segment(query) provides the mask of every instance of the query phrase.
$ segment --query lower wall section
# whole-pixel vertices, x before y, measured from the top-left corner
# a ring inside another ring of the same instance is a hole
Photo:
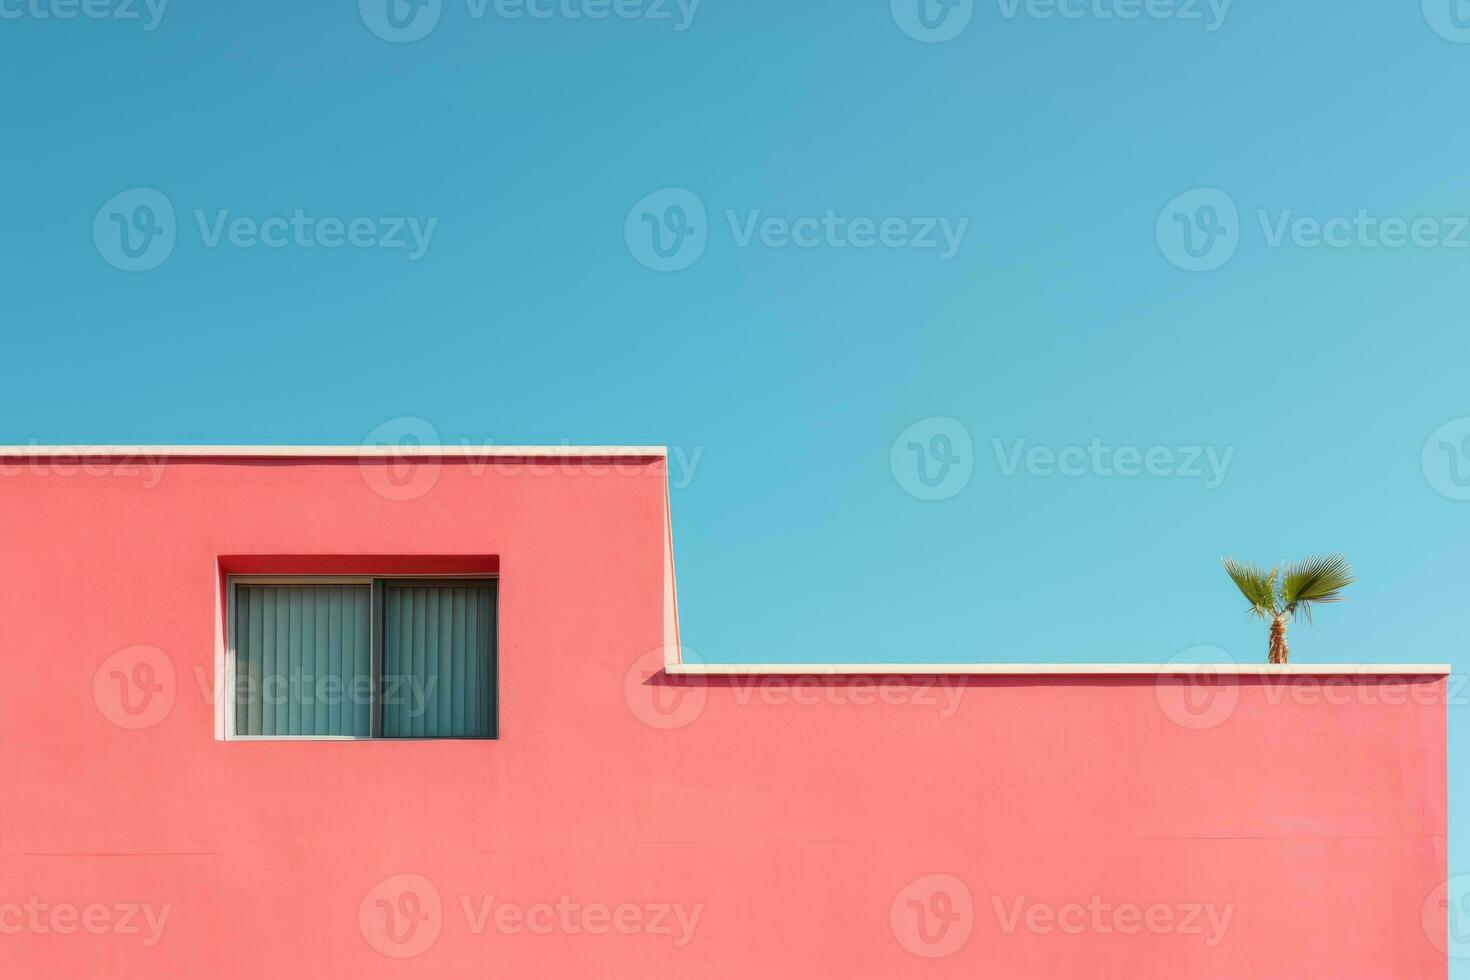
[[[1444,977],[1446,786],[1444,678],[1226,678],[1204,683],[1181,677],[834,677],[668,678],[655,652],[634,663],[549,664],[513,653],[503,667],[503,737],[497,742],[220,743],[202,718],[130,733],[106,724],[56,736],[89,742],[86,756],[36,746],[63,766],[7,761],[0,829],[0,974],[31,977],[788,977],[1419,978]]]

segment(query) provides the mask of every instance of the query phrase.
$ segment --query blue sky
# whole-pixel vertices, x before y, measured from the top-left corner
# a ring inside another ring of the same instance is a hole
[[[1204,643],[1245,661],[1264,658],[1265,630],[1248,620],[1217,563],[1226,554],[1268,562],[1342,549],[1360,572],[1348,601],[1292,632],[1297,661],[1450,661],[1462,668],[1469,496],[1470,341],[1463,310],[1470,255],[1470,137],[1460,122],[1470,62],[1470,13],[1439,0],[1344,9],[1336,3],[961,0],[957,7],[840,2],[430,0],[427,7],[327,4],[1,0],[0,318],[10,370],[0,396],[3,442],[358,443],[386,420],[424,418],[445,443],[658,443],[684,454],[673,494],[684,640],[708,660],[1164,660]],[[1451,705],[1452,758],[1463,757],[1470,707]],[[1470,822],[1463,779],[1452,781],[1455,829]]]

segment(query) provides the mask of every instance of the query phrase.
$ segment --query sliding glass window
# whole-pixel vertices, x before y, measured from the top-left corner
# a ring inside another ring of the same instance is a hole
[[[431,579],[235,579],[231,580],[230,641],[231,738],[497,738],[497,597],[495,580]]]

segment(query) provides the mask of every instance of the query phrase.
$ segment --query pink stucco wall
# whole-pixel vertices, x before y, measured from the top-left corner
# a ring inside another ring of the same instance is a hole
[[[381,463],[177,461],[152,470],[75,472],[8,460],[0,486],[0,977],[224,978],[423,977],[839,977],[1443,978],[1444,911],[1433,894],[1445,876],[1445,718],[1443,678],[1227,679],[1205,688],[1147,677],[921,677],[673,681],[658,672],[664,641],[665,474],[660,460],[605,466],[434,463],[433,481],[387,480]],[[500,740],[484,742],[228,742],[217,739],[213,689],[220,636],[219,570],[303,570],[282,556],[353,556],[340,569],[398,571],[426,556],[458,556],[479,572],[492,560],[500,577]],[[143,716],[120,711],[112,671],[152,681],[157,699]]]

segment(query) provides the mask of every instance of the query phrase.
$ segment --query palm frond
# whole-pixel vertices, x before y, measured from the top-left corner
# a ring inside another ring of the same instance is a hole
[[[1283,611],[1295,615],[1303,615],[1310,623],[1312,605],[1342,601],[1344,589],[1354,582],[1354,575],[1347,558],[1340,553],[1308,558],[1287,566],[1282,582]]]
[[[1221,563],[1242,594],[1251,605],[1249,613],[1263,619],[1275,611],[1274,581],[1277,575],[1274,570],[1269,572],[1257,565],[1226,558]]]

